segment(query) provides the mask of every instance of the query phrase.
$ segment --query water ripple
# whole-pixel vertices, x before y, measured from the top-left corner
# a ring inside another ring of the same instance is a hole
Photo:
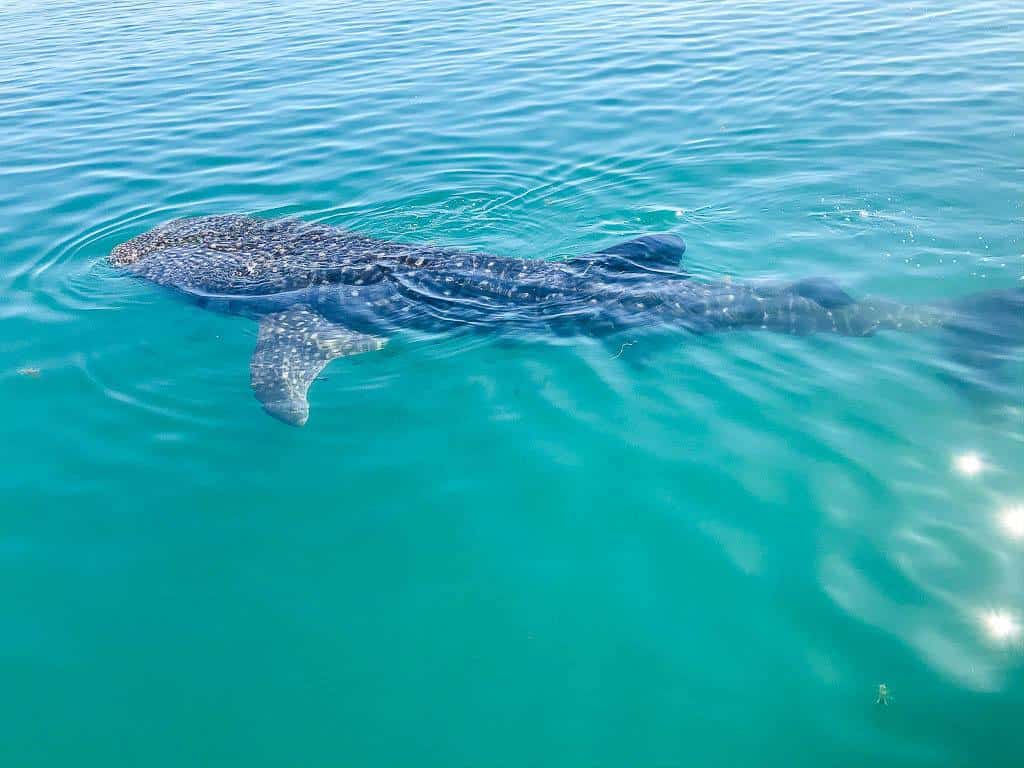
[[[976,397],[949,384],[963,375],[933,337],[795,338],[758,334],[688,337],[637,334],[611,341],[401,337],[378,354],[333,363],[313,387],[311,424],[291,432],[263,416],[249,391],[247,366],[257,331],[249,321],[202,312],[112,271],[103,260],[114,245],[171,217],[229,212],[302,217],[377,236],[538,259],[561,259],[655,230],[686,237],[685,268],[699,279],[779,280],[828,275],[856,294],[925,301],[1021,283],[1023,13],[1019,3],[565,2],[143,3],[53,3],[10,2],[0,13],[0,325],[0,401],[6,403],[0,553],[13,599],[0,650],[19,660],[10,687],[26,715],[11,714],[4,740],[31,763],[43,744],[77,744],[143,712],[181,726],[174,702],[187,700],[230,741],[235,715],[264,751],[248,760],[319,762],[264,740],[281,729],[342,745],[356,762],[410,764],[437,753],[439,762],[606,764],[1005,764],[1021,707],[1024,408],[1019,371],[987,384],[999,398]],[[57,763],[121,758],[99,747],[73,750]],[[496,751],[495,722],[520,729],[516,745]],[[122,667],[150,696],[93,673]],[[893,707],[872,706],[881,681],[893,687]],[[146,648],[166,661],[166,674],[138,660]],[[84,718],[81,734],[38,732]],[[981,472],[963,471],[956,457],[977,454]],[[266,700],[300,705],[301,723]],[[88,708],[67,691],[90,691]]]

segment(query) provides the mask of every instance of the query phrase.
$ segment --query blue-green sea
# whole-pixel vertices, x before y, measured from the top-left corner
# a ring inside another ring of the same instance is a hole
[[[223,213],[300,217],[383,238],[544,260],[580,255],[647,232],[675,232],[687,239],[686,268],[699,279],[776,280],[829,276],[853,294],[925,301],[1020,285],[1024,271],[1024,3],[1008,1],[676,2],[393,0],[338,2],[9,2],[0,11],[0,765],[5,767],[337,766],[347,768],[604,768],[756,766],[1021,767],[1024,763],[1024,375],[1019,350],[996,398],[951,385],[949,360],[931,335],[883,334],[861,339],[744,333],[599,342],[454,336],[425,343],[396,339],[382,352],[334,362],[311,390],[311,421],[299,430],[267,417],[249,391],[248,364],[257,333],[252,321],[206,312],[114,271],[104,259],[115,245],[173,217]]]

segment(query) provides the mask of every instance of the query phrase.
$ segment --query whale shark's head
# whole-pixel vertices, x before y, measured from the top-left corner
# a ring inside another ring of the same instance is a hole
[[[215,290],[229,287],[232,274],[237,273],[241,250],[227,248],[234,244],[224,239],[224,234],[232,231],[226,220],[244,217],[209,217],[173,219],[116,246],[108,256],[109,263],[134,275],[164,286],[188,292],[194,289]]]
[[[241,216],[205,216],[203,217],[181,218],[166,222],[115,247],[108,256],[108,261],[115,266],[128,267],[159,252],[170,249],[201,245],[232,231],[237,231],[254,220]]]
[[[268,220],[240,215],[215,215],[171,220],[116,246],[108,256],[109,263],[135,276],[192,294],[201,293],[260,295],[304,288],[309,285],[316,270],[322,267],[325,246],[321,240],[321,227],[296,220]]]
[[[109,254],[108,260],[112,265],[120,267],[127,267],[135,263],[141,258],[160,248],[160,243],[152,235],[152,231],[133,238],[116,246]]]

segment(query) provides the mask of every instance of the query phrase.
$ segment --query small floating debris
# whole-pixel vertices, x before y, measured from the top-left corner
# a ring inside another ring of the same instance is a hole
[[[880,705],[889,706],[890,701],[889,692],[886,684],[883,683],[878,685],[878,693],[876,701],[876,705]]]
[[[17,374],[23,376],[38,378],[41,374],[41,369],[37,367],[22,367],[17,370]]]
[[[636,341],[627,341],[621,345],[619,350],[613,357],[614,360],[622,356],[623,352],[628,348],[636,344]]]

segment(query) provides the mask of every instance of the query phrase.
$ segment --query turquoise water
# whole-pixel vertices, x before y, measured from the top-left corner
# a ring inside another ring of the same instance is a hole
[[[820,3],[384,2],[351,3],[17,3],[0,10],[0,607],[0,764],[7,766],[1018,766],[1024,764],[1024,387],[1019,364],[1002,399],[978,401],[944,383],[946,361],[930,337],[796,338],[758,334],[606,344],[453,338],[428,345],[398,339],[383,352],[333,364],[311,392],[311,423],[295,430],[264,416],[248,387],[254,324],[201,311],[111,271],[103,259],[114,245],[170,217],[227,212],[301,216],[380,236],[534,258],[566,257],[653,230],[685,236],[689,269],[716,278],[832,276],[855,293],[924,300],[1019,284],[1024,268],[1024,6],[1018,3]]]

